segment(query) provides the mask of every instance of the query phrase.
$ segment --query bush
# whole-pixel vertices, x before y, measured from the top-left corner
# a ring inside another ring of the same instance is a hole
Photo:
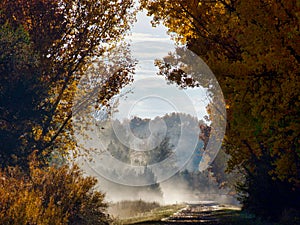
[[[109,212],[113,215],[120,218],[127,218],[137,216],[142,213],[148,212],[156,208],[160,207],[160,205],[156,202],[147,202],[140,200],[136,201],[124,200],[125,201],[118,202],[110,205]]]
[[[105,212],[107,205],[104,201],[104,195],[98,191],[92,190],[96,183],[96,179],[89,177],[83,177],[81,172],[77,166],[70,167],[64,166],[57,168],[53,167],[39,168],[37,163],[31,163],[30,170],[30,175],[26,175],[17,167],[12,167],[0,171],[0,224],[35,224],[40,225],[57,224],[110,224],[110,218]]]

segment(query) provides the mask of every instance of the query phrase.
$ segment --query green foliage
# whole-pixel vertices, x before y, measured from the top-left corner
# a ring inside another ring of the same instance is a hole
[[[64,166],[57,168],[53,167],[41,168],[36,161],[32,160],[30,167],[30,175],[23,174],[18,167],[10,167],[0,172],[1,179],[0,192],[0,200],[1,204],[0,215],[0,224],[79,224],[109,224],[110,220],[108,216],[105,212],[107,205],[104,201],[104,195],[93,189],[96,183],[96,179],[89,177],[84,177],[78,167],[74,166],[71,168]]]

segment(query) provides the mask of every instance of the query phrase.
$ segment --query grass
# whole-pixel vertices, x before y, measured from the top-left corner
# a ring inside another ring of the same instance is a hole
[[[112,204],[110,207],[111,215],[116,217],[114,224],[123,225],[137,224],[142,225],[158,225],[171,224],[175,225],[190,224],[199,224],[201,220],[201,225],[275,225],[274,223],[270,223],[263,221],[248,213],[241,211],[239,207],[227,205],[220,205],[216,208],[206,208],[206,210],[197,211],[197,208],[194,208],[195,211],[186,211],[186,204],[178,204],[162,206],[154,202],[145,202],[140,200],[138,201],[124,201]],[[184,209],[181,213],[174,217],[172,215],[182,209]],[[163,217],[165,219],[170,216],[171,220],[162,221]],[[194,219],[189,219],[185,222],[186,218],[190,218],[192,214]]]
[[[255,218],[253,215],[249,214],[237,209],[224,207],[224,208],[214,211],[209,211],[204,213],[203,216],[206,218],[214,218],[219,222],[202,222],[201,225],[276,225],[273,223],[268,223],[259,219]],[[172,215],[179,210],[185,207],[185,205],[167,205],[169,206],[164,206],[154,209],[150,212],[144,213],[137,216],[125,219],[118,221],[122,224],[133,224],[146,225],[146,224],[150,225],[174,224],[174,225],[179,224],[184,224],[182,223],[176,223],[162,222],[161,219],[168,217]],[[199,224],[199,220],[198,222],[192,222],[187,224]]]
[[[161,206],[154,209],[148,212],[142,213],[139,214],[133,217],[123,219],[119,219],[119,221],[118,222],[125,225],[128,224],[138,224],[150,222],[157,222],[161,221],[161,219],[168,217],[172,215],[179,210],[185,207],[185,205],[168,205],[166,206]]]

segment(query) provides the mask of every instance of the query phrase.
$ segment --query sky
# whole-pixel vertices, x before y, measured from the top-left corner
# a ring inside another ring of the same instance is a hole
[[[166,33],[167,29],[161,25],[155,28],[150,25],[151,18],[147,17],[145,12],[140,12],[137,17],[137,21],[132,30],[131,34],[126,39],[130,41],[132,57],[137,59],[138,62],[134,76],[134,82],[124,87],[119,95],[115,97],[115,102],[119,102],[113,110],[111,119],[126,120],[137,116],[141,118],[148,118],[153,119],[158,116],[161,117],[168,113],[176,112],[189,114],[198,118],[198,120],[203,120],[206,115],[206,108],[208,101],[206,94],[205,89],[201,87],[190,89],[181,89],[173,84],[168,84],[164,77],[157,75],[158,70],[154,65],[154,59],[161,59],[170,52],[174,51],[176,47],[168,34]],[[86,139],[85,132],[82,136],[82,130],[76,133],[79,145],[86,146],[86,149],[97,149],[92,157],[94,163],[87,163],[85,167],[86,171],[90,169],[91,174],[96,174],[104,177],[116,183],[121,182],[115,177],[106,177],[107,168],[117,171],[121,171],[128,168],[132,168],[133,165],[129,165],[116,159],[102,150],[107,148],[111,141],[109,137],[105,136],[105,126],[98,130],[97,124],[90,123],[83,129],[87,130],[88,139]],[[211,76],[212,72],[207,72],[206,68],[202,61],[197,57],[191,56],[191,64],[196,64],[197,73],[201,75],[207,73]],[[189,133],[182,129],[182,134],[179,139],[178,146],[188,150],[193,150],[193,148],[187,148],[181,143],[185,143],[186,138],[192,144]],[[207,152],[214,153],[219,150],[218,141],[214,141],[215,144],[208,144]],[[108,118],[105,111],[96,116],[100,120],[104,120]],[[79,120],[78,120],[78,127],[86,126]],[[198,133],[195,133],[194,139],[198,141]],[[158,162],[157,166],[158,170],[163,169]],[[119,138],[118,131],[114,130],[114,134]],[[204,161],[205,170],[208,164]],[[91,130],[85,128],[91,126]],[[138,167],[138,169],[144,169],[144,167]],[[160,173],[164,175],[169,173]],[[211,161],[214,158],[210,157]],[[221,138],[216,140],[223,140]],[[125,182],[131,182],[130,180]]]
[[[206,110],[205,108],[208,102],[206,98],[205,90],[202,88],[197,88],[184,90],[180,89],[175,85],[168,84],[164,77],[157,75],[158,70],[154,65],[154,59],[161,59],[169,53],[175,50],[175,45],[171,38],[167,33],[167,28],[162,25],[153,28],[150,22],[152,18],[147,16],[145,11],[138,13],[136,22],[131,30],[131,34],[126,37],[126,39],[130,44],[133,57],[137,59],[138,63],[136,68],[136,72],[134,76],[134,82],[123,89],[121,93],[131,91],[119,99],[118,112],[114,113],[113,117],[121,120],[124,118],[131,118],[135,116],[138,116],[142,118],[154,118],[157,116],[162,116],[167,113],[176,112],[181,112],[188,113],[201,119],[206,115]]]

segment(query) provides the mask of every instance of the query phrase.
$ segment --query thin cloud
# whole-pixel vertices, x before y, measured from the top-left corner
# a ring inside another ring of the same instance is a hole
[[[138,33],[134,32],[136,33],[132,33],[132,35],[126,37],[126,39],[131,41],[134,42],[144,42],[151,41],[164,42],[173,43],[170,39],[170,38],[158,35],[154,35],[149,33]]]

